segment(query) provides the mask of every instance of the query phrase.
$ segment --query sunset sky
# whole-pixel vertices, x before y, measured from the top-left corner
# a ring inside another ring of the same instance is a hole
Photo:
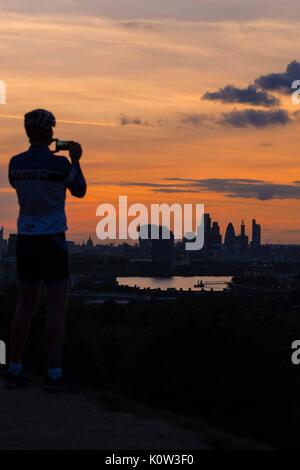
[[[55,131],[59,138],[76,140],[82,143],[84,150],[83,166],[89,185],[88,194],[85,200],[68,199],[70,238],[80,242],[90,234],[95,238],[97,205],[108,202],[117,203],[118,195],[128,195],[130,202],[204,203],[212,218],[219,221],[223,233],[230,220],[237,230],[243,217],[249,230],[253,216],[263,225],[263,242],[300,243],[300,105],[292,104],[290,84],[294,80],[300,80],[300,3],[296,1],[218,0],[59,0],[49,2],[9,0],[0,2],[1,70],[0,78],[7,85],[7,104],[0,106],[1,129],[0,164],[1,223],[7,233],[16,231],[17,206],[15,193],[7,183],[7,167],[10,157],[24,150],[28,145],[24,132],[22,119],[25,112],[38,107],[43,107],[55,113],[59,122]]]

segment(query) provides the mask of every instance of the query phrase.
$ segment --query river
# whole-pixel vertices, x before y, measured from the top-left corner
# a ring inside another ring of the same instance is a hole
[[[168,278],[152,277],[118,277],[117,280],[120,286],[124,286],[124,285],[132,287],[136,286],[140,288],[146,288],[166,290],[169,288],[181,289],[186,290],[190,289],[196,291],[200,289],[194,286],[199,282],[203,281],[205,290],[211,290],[222,291],[232,279],[232,276],[192,276],[188,277],[178,276]]]

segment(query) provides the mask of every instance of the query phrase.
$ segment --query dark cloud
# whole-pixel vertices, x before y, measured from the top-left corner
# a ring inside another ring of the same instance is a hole
[[[234,127],[239,128],[244,128],[250,126],[259,128],[263,128],[272,126],[277,125],[285,125],[291,122],[290,116],[287,111],[281,109],[271,110],[266,111],[253,109],[247,109],[243,110],[235,110],[222,114],[222,117],[219,123],[226,126]]]
[[[216,179],[218,178],[202,179],[169,178],[164,180],[169,182],[167,183],[120,182],[119,185],[130,186],[142,186],[150,188],[155,192],[166,193],[199,193],[208,192],[221,193],[230,198],[256,199],[262,201],[276,199],[300,199],[300,181],[296,181],[290,184],[278,184],[262,180],[237,178],[233,179]]]
[[[153,189],[153,192],[162,193],[172,194],[177,193],[175,194],[182,193],[198,193],[200,192],[196,189],[186,188],[188,189],[170,188],[162,188],[158,189]]]
[[[173,178],[169,177],[171,178],[165,178],[165,181],[182,182],[190,182],[194,184],[194,183],[203,182],[210,182],[214,181],[225,182],[225,181],[232,182],[238,181],[242,183],[262,183],[265,181],[258,179],[250,179],[246,178],[232,179],[207,179],[199,180],[195,179],[179,178]],[[298,181],[294,183],[298,183]]]
[[[300,80],[300,63],[295,60],[288,64],[285,72],[276,73],[272,73],[265,75],[261,76],[255,80],[255,84],[261,88],[265,90],[269,90],[278,91],[282,93],[291,93],[291,85],[294,80]]]
[[[218,101],[225,103],[235,103],[248,104],[260,106],[270,107],[280,104],[279,100],[265,91],[258,90],[256,86],[250,85],[246,88],[238,88],[232,85],[227,86],[222,88],[215,92],[206,92],[202,97],[203,100]]]
[[[139,117],[131,117],[127,115],[123,114],[121,114],[120,119],[120,124],[123,126],[130,125],[143,126],[147,126],[150,124],[146,121],[144,121]]]
[[[124,181],[120,181],[118,184],[118,185],[126,187],[134,186],[135,187],[148,187],[153,188],[158,187],[158,188],[162,187],[162,184],[158,183],[152,183],[136,182]],[[173,186],[175,185],[170,185]]]

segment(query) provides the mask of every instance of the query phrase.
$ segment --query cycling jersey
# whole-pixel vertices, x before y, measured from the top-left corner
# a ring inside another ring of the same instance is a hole
[[[17,193],[20,209],[18,220],[18,233],[21,235],[32,235],[55,234],[64,232],[68,229],[65,210],[66,189],[68,188],[74,197],[83,197],[86,190],[86,184],[78,163],[71,164],[67,158],[55,155],[50,151],[48,145],[32,145],[29,150],[12,158],[9,165],[9,179],[11,184]]]

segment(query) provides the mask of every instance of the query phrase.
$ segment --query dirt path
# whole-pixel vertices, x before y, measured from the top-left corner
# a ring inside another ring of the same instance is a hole
[[[4,389],[0,383],[0,449],[90,449],[119,450],[142,449],[148,450],[155,449],[193,450],[206,448],[199,435],[160,421],[141,417],[131,413],[115,412],[109,411],[91,394],[81,390],[75,394],[61,395],[52,395],[44,393],[40,388],[34,387],[24,390],[17,390],[13,391]]]

